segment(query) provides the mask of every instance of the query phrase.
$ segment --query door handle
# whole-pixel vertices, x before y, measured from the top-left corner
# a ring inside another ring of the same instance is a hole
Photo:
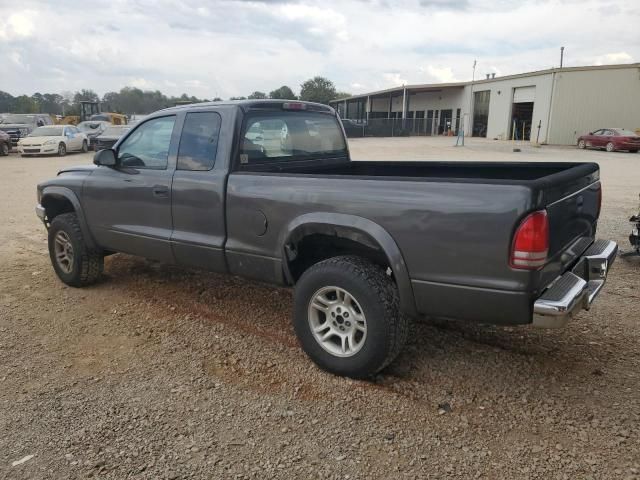
[[[161,197],[167,197],[169,193],[169,189],[167,186],[159,185],[155,185],[153,188],[153,192],[154,196]]]

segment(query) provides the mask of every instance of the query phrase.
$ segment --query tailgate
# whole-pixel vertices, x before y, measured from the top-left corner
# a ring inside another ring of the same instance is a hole
[[[549,251],[548,256],[549,262],[542,272],[541,285],[546,285],[570,267],[594,240],[595,236],[597,221],[600,211],[601,197],[602,192],[600,183],[598,166],[594,164],[588,164],[575,167],[563,173],[561,179],[552,179],[555,175],[548,177],[549,181],[545,188],[544,195],[549,224]]]

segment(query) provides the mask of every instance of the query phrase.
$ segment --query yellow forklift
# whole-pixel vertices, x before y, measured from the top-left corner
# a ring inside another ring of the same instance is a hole
[[[127,119],[126,115],[110,112],[101,112],[101,103],[92,101],[80,101],[80,122],[91,120],[100,120],[107,121],[115,125],[127,125]]]

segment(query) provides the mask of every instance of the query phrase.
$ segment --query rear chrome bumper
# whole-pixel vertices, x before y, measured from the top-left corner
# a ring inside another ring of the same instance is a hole
[[[585,252],[571,271],[566,272],[555,280],[534,303],[533,312],[533,326],[544,328],[559,328],[564,326],[572,316],[583,309],[588,310],[595,299],[605,284],[607,274],[617,255],[618,247],[614,241],[596,240]]]

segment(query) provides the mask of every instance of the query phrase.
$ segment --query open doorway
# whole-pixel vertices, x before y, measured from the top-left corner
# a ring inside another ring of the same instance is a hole
[[[510,139],[521,140],[530,140],[532,121],[534,102],[521,102],[517,103],[513,103],[512,110],[512,115],[510,129]]]

